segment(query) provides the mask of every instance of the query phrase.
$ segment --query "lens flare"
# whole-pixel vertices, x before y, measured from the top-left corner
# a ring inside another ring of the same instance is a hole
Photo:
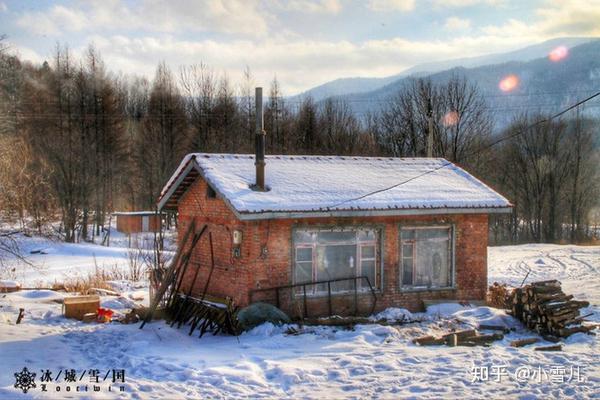
[[[509,92],[515,89],[519,84],[519,79],[516,75],[512,74],[507,76],[500,81],[499,86],[500,90],[504,92]]]
[[[568,55],[568,48],[564,46],[558,46],[550,52],[548,56],[551,61],[556,62],[560,61],[567,57]]]
[[[453,126],[457,124],[459,120],[459,116],[457,112],[455,111],[450,111],[446,113],[442,119],[442,124],[447,127],[449,126]]]

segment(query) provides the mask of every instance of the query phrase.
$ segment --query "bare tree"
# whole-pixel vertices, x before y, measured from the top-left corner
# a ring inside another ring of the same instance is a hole
[[[211,116],[214,108],[217,88],[216,79],[213,71],[205,64],[200,64],[181,68],[180,77],[180,82],[183,89],[188,114],[190,118],[192,131],[191,136],[191,146],[194,151],[212,151],[210,137],[212,133],[215,122]]]
[[[446,84],[435,84],[429,79],[413,79],[387,101],[378,117],[378,140],[385,153],[395,156],[424,156],[426,151],[430,122],[432,118],[434,156],[444,157],[454,162],[464,163],[469,161],[467,157],[475,152],[491,133],[492,128],[491,119],[486,110],[485,103],[477,87],[468,83],[465,77],[453,76]]]
[[[169,69],[165,63],[161,63],[158,67],[149,98],[148,113],[144,116],[136,150],[137,158],[138,173],[143,184],[143,196],[140,204],[145,207],[152,207],[158,197],[163,186],[177,166],[189,146],[188,127],[184,101]]]

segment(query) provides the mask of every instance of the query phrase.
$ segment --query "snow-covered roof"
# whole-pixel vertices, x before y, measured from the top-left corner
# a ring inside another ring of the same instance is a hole
[[[298,218],[310,216],[343,216],[499,212],[506,212],[512,207],[508,200],[458,166],[440,158],[400,158],[321,156],[266,156],[265,177],[269,190],[265,192],[252,190],[251,186],[255,181],[254,155],[194,153],[187,155],[162,191],[159,201],[159,209],[174,202],[173,195],[179,189],[177,197],[187,189],[178,187],[184,182],[190,183],[189,174],[201,175],[241,219],[288,218]]]

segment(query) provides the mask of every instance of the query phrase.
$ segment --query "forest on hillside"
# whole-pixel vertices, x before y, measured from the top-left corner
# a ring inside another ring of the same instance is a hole
[[[101,234],[112,211],[154,209],[161,190],[185,154],[191,152],[253,153],[255,121],[254,108],[254,86],[260,86],[247,67],[240,82],[234,82],[206,64],[188,65],[172,71],[164,62],[157,65],[154,79],[113,73],[92,45],[79,59],[66,47],[57,45],[52,58],[40,65],[25,62],[0,42],[0,210],[3,220],[20,223],[21,229],[42,232],[50,224],[60,220],[60,237],[67,242],[92,241]],[[551,120],[541,113],[522,113],[503,132],[493,132],[493,118],[479,89],[464,76],[456,75],[441,83],[424,78],[415,79],[386,100],[379,111],[356,116],[348,103],[336,98],[315,102],[310,97],[294,101],[286,99],[276,78],[265,88],[267,95],[264,106],[267,154],[322,154],[405,157],[425,156],[430,122],[433,129],[433,155],[457,163],[493,187],[514,203],[514,214],[491,220],[491,243],[590,241],[599,234],[600,214],[600,146],[598,121],[580,116],[582,106]]]

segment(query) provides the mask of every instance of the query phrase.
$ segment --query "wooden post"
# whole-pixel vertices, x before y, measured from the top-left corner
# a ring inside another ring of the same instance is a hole
[[[328,302],[329,316],[333,315],[332,314],[332,307],[331,290],[331,283],[332,282],[328,281]]]
[[[354,300],[355,316],[358,315],[358,302],[357,283],[357,279],[355,276],[354,281]]]
[[[211,268],[203,291],[201,300],[203,301],[205,297],[215,266],[214,259],[214,254],[212,236],[212,234],[209,230],[209,242],[210,248],[211,264]]]
[[[427,157],[432,159],[433,155],[433,110],[432,101],[430,100],[428,104],[428,128],[427,149]]]
[[[307,302],[306,289],[306,285],[303,285],[303,298],[304,314],[304,318],[306,318],[308,317],[307,308]]]

